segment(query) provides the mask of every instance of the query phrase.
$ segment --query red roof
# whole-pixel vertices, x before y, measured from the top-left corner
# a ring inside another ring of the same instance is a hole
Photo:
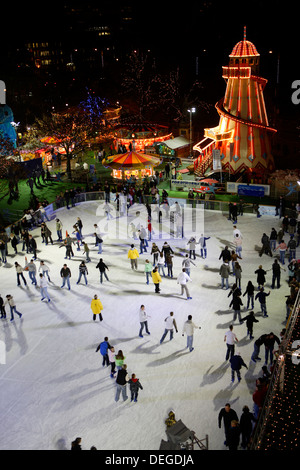
[[[243,40],[239,42],[234,46],[234,47],[231,54],[230,53],[229,57],[236,57],[253,56],[257,56],[261,55],[257,52],[256,46],[255,48],[254,44],[247,40]]]

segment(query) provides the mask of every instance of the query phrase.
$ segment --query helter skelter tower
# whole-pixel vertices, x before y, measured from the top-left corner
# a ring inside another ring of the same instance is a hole
[[[220,117],[219,126],[212,128],[204,129],[205,138],[194,146],[194,150],[199,151],[200,155],[194,162],[194,167],[202,175],[208,168],[212,168],[212,155],[214,149],[219,149],[222,167],[223,170],[227,170],[233,174],[249,169],[274,170],[274,161],[271,152],[271,136],[277,131],[269,126],[263,93],[267,80],[259,76],[259,64],[260,56],[255,47],[250,41],[246,40],[246,27],[244,27],[244,39],[235,45],[229,57],[229,65],[222,67],[223,71],[222,76],[227,83],[225,95],[215,106]]]

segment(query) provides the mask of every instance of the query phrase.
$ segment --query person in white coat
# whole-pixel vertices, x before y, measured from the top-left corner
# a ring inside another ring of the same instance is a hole
[[[20,319],[22,316],[21,312],[18,311],[16,307],[16,304],[12,295],[6,295],[6,300],[4,304],[4,306],[7,304],[9,304],[11,312],[11,318],[10,320],[11,322],[14,321],[14,312],[18,314]]]
[[[48,302],[50,302],[50,298],[47,290],[48,286],[48,283],[46,277],[41,273],[39,274],[40,280],[40,285],[41,301],[43,301],[46,297],[48,300]]]
[[[187,338],[187,349],[188,347],[191,353],[194,350],[193,345],[193,340],[194,330],[197,329],[201,329],[201,327],[196,326],[192,320],[192,315],[188,315],[188,320],[184,322],[182,335],[183,337],[186,332]]]
[[[50,268],[43,262],[45,261],[41,261],[40,263],[39,272],[41,272],[43,276],[47,275],[49,283],[50,282],[51,282],[49,274],[50,270]]]
[[[143,305],[141,305],[139,313],[140,329],[139,333],[139,337],[143,338],[142,332],[145,326],[146,332],[149,336],[150,334],[150,333],[148,329],[148,325],[147,318],[149,318],[145,310],[145,306]]]
[[[177,284],[180,284],[181,288],[181,294],[182,296],[185,290],[187,296],[187,300],[192,299],[192,297],[190,297],[190,294],[187,286],[187,282],[192,281],[190,277],[185,271],[185,268],[183,268],[177,279]]]
[[[165,330],[160,340],[160,344],[163,342],[169,331],[170,335],[170,342],[173,338],[173,331],[175,327],[176,334],[178,331],[177,324],[175,319],[174,317],[174,313],[172,312],[171,311],[169,316],[165,318]]]

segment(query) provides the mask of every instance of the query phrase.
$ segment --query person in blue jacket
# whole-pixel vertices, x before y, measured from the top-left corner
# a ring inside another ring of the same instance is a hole
[[[99,344],[96,350],[96,352],[100,351],[100,355],[101,354],[103,358],[102,365],[104,368],[105,364],[108,366],[109,366],[108,349],[111,349],[112,346],[108,343],[108,337],[105,337],[103,341]]]

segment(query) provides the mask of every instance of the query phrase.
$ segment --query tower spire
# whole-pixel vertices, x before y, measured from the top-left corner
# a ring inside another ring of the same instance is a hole
[[[244,26],[244,36],[243,40],[246,41],[246,26]]]

